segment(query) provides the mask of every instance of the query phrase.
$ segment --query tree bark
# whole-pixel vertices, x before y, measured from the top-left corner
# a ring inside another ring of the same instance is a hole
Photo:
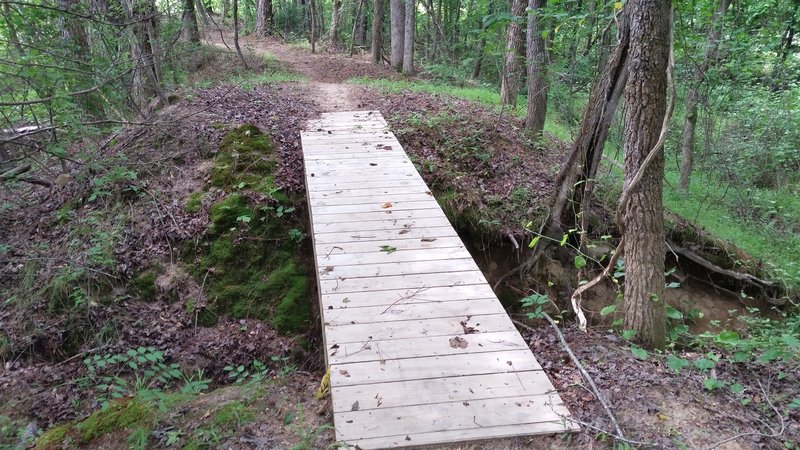
[[[665,345],[664,262],[664,217],[662,199],[664,164],[663,145],[646,170],[640,182],[631,194],[623,215],[625,243],[625,291],[623,300],[624,328],[636,331],[636,339],[649,347],[661,348]],[[625,129],[625,186],[629,185],[658,141],[666,109],[667,71],[670,48],[670,0],[631,0],[630,19],[630,60],[626,99],[627,109]]]
[[[181,35],[182,39],[186,42],[193,43],[199,43],[200,41],[198,24],[194,0],[183,0],[182,26]]]
[[[542,35],[542,28],[537,14],[538,10],[546,7],[546,0],[528,0],[527,47],[527,83],[528,91],[527,98],[528,104],[525,125],[535,136],[542,135],[547,111],[547,83],[548,59],[545,41]]]
[[[135,64],[132,74],[131,96],[135,105],[142,115],[150,115],[149,104],[151,99],[156,96],[164,103],[166,103],[166,97],[161,86],[161,75],[158,46],[158,33],[156,7],[153,1],[136,2],[131,0],[124,3],[128,21],[134,23],[128,28],[129,38],[131,46],[131,58]]]
[[[703,59],[695,68],[691,85],[686,100],[686,113],[681,138],[681,156],[679,188],[685,192],[689,187],[694,157],[694,146],[698,107],[700,96],[699,92],[708,70],[717,58],[719,41],[721,34],[721,23],[730,3],[730,0],[721,0],[719,8],[715,12],[707,32],[706,50]]]
[[[256,13],[256,23],[255,27],[254,32],[257,36],[265,36],[266,7],[266,0],[257,0]]]
[[[405,13],[404,0],[390,0],[391,42],[391,48],[390,63],[392,68],[396,71],[401,72],[403,65],[403,59],[405,32]]]
[[[374,64],[382,64],[383,31],[384,11],[385,0],[374,0],[374,5],[372,33],[372,60]]]
[[[409,75],[414,74],[414,50],[415,28],[416,4],[416,0],[407,0],[405,7],[405,21],[404,25],[405,29],[404,38],[403,61],[403,65],[402,69],[404,74]]]
[[[316,51],[316,39],[317,23],[316,4],[316,0],[310,0],[311,20],[310,40],[311,46],[311,52],[313,55]]]
[[[332,5],[332,11],[331,22],[330,35],[331,45],[335,48],[339,48],[340,38],[341,12],[342,2],[341,0],[333,0]]]
[[[527,4],[527,0],[513,0],[511,12],[513,18],[508,27],[507,32],[507,40],[502,72],[500,96],[502,104],[516,106],[519,92],[520,64],[524,56],[523,43],[523,29],[521,21],[526,9]]]
[[[359,0],[355,14],[353,20],[353,24],[351,36],[351,41],[349,50],[349,54],[353,56],[356,43],[358,27],[361,22],[360,18],[362,14],[364,2],[366,0]]]
[[[210,25],[210,21],[209,14],[203,0],[195,0],[194,8],[197,15],[198,11],[204,27],[208,27]]]
[[[242,64],[246,69],[247,63],[241,50],[239,43],[239,31],[238,8],[238,0],[232,0],[232,8],[234,31],[234,44],[236,52]]]

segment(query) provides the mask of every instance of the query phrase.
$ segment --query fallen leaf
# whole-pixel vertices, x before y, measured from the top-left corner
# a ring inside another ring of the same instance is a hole
[[[348,371],[340,368],[339,373],[342,375],[346,377],[350,377],[350,375]]]
[[[384,209],[391,208],[393,206],[391,202],[387,202],[382,205],[383,210]]]
[[[329,348],[334,351],[330,354],[330,356],[334,356],[338,352],[339,346],[338,344],[335,344]]]
[[[387,245],[381,245],[380,248],[382,252],[387,252],[385,253],[390,254],[398,250],[397,249],[397,248],[393,246]]]
[[[457,336],[452,338],[449,341],[451,347],[454,348],[463,348],[461,349],[467,348],[468,344],[468,342],[464,339],[460,337]]]
[[[408,229],[404,229],[400,231],[399,234],[403,235],[404,234],[410,233],[411,230]]]
[[[432,242],[436,241],[437,238],[433,237],[424,237],[420,239],[422,240],[420,241],[425,242]]]
[[[472,334],[477,333],[477,330],[473,327],[467,325],[467,321],[461,321],[460,323],[463,329],[463,333],[466,334]]]
[[[358,411],[359,409],[359,402],[357,401],[353,403],[351,407],[351,411]]]

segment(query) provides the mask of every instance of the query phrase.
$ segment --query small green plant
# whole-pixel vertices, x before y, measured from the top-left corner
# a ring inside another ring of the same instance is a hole
[[[538,319],[544,317],[544,313],[543,308],[549,301],[548,296],[536,293],[530,295],[521,299],[522,306],[527,309],[531,308],[535,309],[532,311],[527,313],[528,318],[534,318]]]

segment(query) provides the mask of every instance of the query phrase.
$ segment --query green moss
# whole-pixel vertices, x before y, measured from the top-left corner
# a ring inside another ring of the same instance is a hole
[[[204,193],[202,192],[196,192],[189,195],[184,208],[187,212],[193,214],[199,212],[201,207]]]
[[[41,436],[38,437],[35,443],[35,448],[38,450],[42,450],[59,449],[63,447],[63,444],[73,426],[73,423],[68,423],[53,427],[44,432]]]
[[[80,439],[81,443],[88,443],[94,439],[110,432],[127,429],[151,427],[154,422],[155,414],[155,409],[150,405],[137,399],[121,401],[112,403],[107,409],[95,412],[75,427],[80,434]]]
[[[63,448],[65,444],[69,445],[70,436],[75,436],[77,443],[86,444],[97,438],[109,433],[121,430],[134,430],[131,434],[131,443],[137,448],[144,448],[151,429],[155,422],[155,408],[149,404],[136,399],[113,402],[107,409],[96,411],[79,423],[68,423],[51,428],[39,437],[36,442],[36,449],[52,449]],[[140,444],[144,442],[144,447]]]
[[[210,209],[210,218],[211,224],[209,230],[210,234],[218,234],[235,227],[245,220],[253,221],[254,217],[254,212],[248,205],[248,200],[241,195],[235,193],[229,195],[222,200],[212,205]]]
[[[274,146],[270,138],[253,125],[243,125],[228,133],[222,140],[220,146],[220,151],[216,158],[212,172],[211,181],[214,186],[221,187],[229,187],[241,189],[245,187],[254,189],[262,185],[264,178],[273,172],[276,166],[277,162],[273,154]]]
[[[151,269],[140,273],[131,281],[135,294],[142,300],[155,300],[157,295],[156,285],[156,281],[158,274],[156,269]]]

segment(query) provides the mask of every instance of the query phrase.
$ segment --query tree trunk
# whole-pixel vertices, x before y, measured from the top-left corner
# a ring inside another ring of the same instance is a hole
[[[313,55],[316,51],[317,23],[316,0],[310,0],[311,20],[310,40],[311,46],[311,52]]]
[[[482,64],[484,51],[486,44],[486,37],[482,36],[479,42],[477,51],[477,55],[471,78],[474,80],[478,80],[480,76],[482,68]]]
[[[222,14],[222,19],[221,17],[222,24],[224,24],[230,10],[230,0],[221,0],[222,6],[221,4]]]
[[[244,57],[239,44],[239,32],[238,9],[238,0],[232,0],[232,12],[233,16],[234,36],[234,44],[236,52],[242,64],[246,69],[247,63]]]
[[[133,23],[128,29],[131,48],[131,59],[137,63],[132,71],[132,78],[131,97],[140,113],[146,116],[150,114],[150,100],[157,95],[163,103],[166,103],[166,97],[161,86],[161,76],[158,46],[158,33],[156,8],[154,2],[150,1],[137,2],[130,0],[124,3],[128,21]]]
[[[186,42],[195,43],[200,43],[199,31],[194,0],[183,0],[182,26],[181,35],[182,39]]]
[[[708,69],[714,62],[717,56],[719,41],[721,34],[721,23],[731,0],[721,0],[719,8],[714,14],[707,33],[707,47],[702,62],[695,67],[691,86],[687,95],[686,106],[686,114],[681,139],[681,156],[679,188],[684,191],[688,190],[693,166],[694,146],[700,89]]]
[[[257,0],[256,15],[256,23],[255,27],[254,32],[257,36],[265,36],[266,7],[266,0]]]
[[[513,0],[511,13],[513,17],[507,29],[507,40],[502,72],[500,96],[502,104],[516,106],[519,92],[520,67],[520,63],[524,56],[523,43],[523,28],[521,22],[523,16],[527,5],[527,0]]]
[[[361,22],[360,17],[363,10],[364,0],[359,0],[355,14],[353,20],[353,24],[351,36],[351,41],[349,50],[349,54],[353,56],[356,43],[358,27]]]
[[[636,331],[636,339],[649,347],[661,348],[665,345],[664,262],[665,249],[664,218],[662,199],[664,158],[662,146],[644,173],[640,183],[636,186],[624,211],[625,292],[623,300],[624,328]],[[627,110],[625,129],[625,186],[629,185],[658,141],[666,111],[667,70],[670,48],[671,0],[631,0],[630,19],[630,60],[626,99]]]
[[[527,85],[528,89],[527,100],[527,112],[524,125],[536,136],[542,135],[547,111],[547,69],[548,59],[546,46],[537,12],[546,6],[546,0],[528,0],[527,47]]]
[[[3,17],[8,29],[9,35],[9,39],[12,45],[16,48],[20,55],[26,54],[22,46],[17,33],[16,28],[13,22],[12,15],[11,7],[5,1],[1,2],[2,6]]]
[[[332,5],[332,11],[331,22],[330,35],[331,45],[335,48],[339,47],[340,36],[341,14],[342,0],[333,0]]]
[[[403,60],[403,65],[402,70],[404,74],[409,75],[414,74],[414,50],[415,28],[416,4],[416,0],[407,0],[405,7],[404,37]]]
[[[385,0],[374,0],[374,5],[372,33],[372,60],[374,64],[382,64],[383,31],[384,11]]]
[[[195,0],[195,6],[194,4],[195,13],[199,12],[203,25],[207,28],[210,24],[209,14],[203,0]],[[186,1],[188,0],[183,0]]]
[[[401,72],[403,65],[403,57],[405,33],[405,15],[404,0],[390,0],[391,42],[391,48],[390,63],[392,68],[396,71]]]

